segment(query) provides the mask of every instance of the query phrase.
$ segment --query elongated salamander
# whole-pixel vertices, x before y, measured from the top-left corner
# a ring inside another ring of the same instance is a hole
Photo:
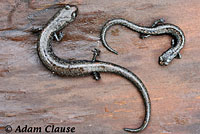
[[[140,79],[134,74],[130,71],[125,68],[115,64],[107,62],[99,61],[95,60],[97,55],[94,55],[94,59],[90,61],[86,60],[72,60],[74,61],[62,59],[55,55],[52,49],[51,43],[55,34],[56,33],[62,30],[65,26],[71,22],[76,18],[77,10],[78,10],[76,6],[69,5],[65,5],[65,7],[59,10],[50,20],[41,32],[37,46],[37,49],[39,57],[41,61],[44,65],[47,68],[51,71],[59,75],[64,76],[81,76],[88,75],[93,73],[97,74],[100,72],[105,72],[114,73],[119,75],[125,78],[135,85],[142,96],[144,101],[145,109],[145,115],[143,123],[139,128],[135,129],[124,128],[125,131],[134,132],[138,132],[144,129],[148,125],[150,118],[151,108],[150,99],[147,91],[144,85]]]
[[[168,34],[172,36],[173,37],[172,42],[172,47],[170,48],[166,51],[159,57],[159,61],[160,65],[166,65],[166,66],[175,58],[181,58],[180,51],[183,47],[185,42],[185,37],[183,31],[178,27],[172,24],[164,24],[164,19],[160,19],[156,21],[155,22],[152,26],[153,27],[145,27],[139,26],[127,20],[121,19],[115,19],[108,21],[103,27],[100,36],[101,36],[101,40],[104,46],[105,47],[110,51],[116,54],[118,53],[108,45],[105,38],[106,37],[106,33],[111,26],[116,25],[121,25],[126,27],[141,34],[140,38],[145,38],[150,36],[151,35],[159,35]]]

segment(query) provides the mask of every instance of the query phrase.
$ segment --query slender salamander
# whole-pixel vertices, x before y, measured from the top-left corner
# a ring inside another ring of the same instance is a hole
[[[134,84],[140,93],[144,101],[145,109],[145,115],[143,123],[140,127],[136,129],[124,128],[125,131],[132,132],[138,132],[144,129],[145,129],[149,122],[150,118],[151,108],[150,99],[147,91],[144,85],[140,79],[134,74],[130,71],[125,68],[115,64],[107,62],[99,61],[96,60],[96,56],[99,54],[94,54],[94,59],[90,61],[86,60],[67,60],[60,58],[54,54],[51,44],[54,34],[61,31],[63,28],[71,22],[75,20],[77,14],[78,8],[75,6],[69,5],[65,5],[65,7],[61,9],[54,15],[43,29],[39,37],[39,40],[37,45],[37,49],[39,57],[41,61],[44,65],[47,68],[58,75],[63,76],[82,76],[96,73],[97,74],[100,72],[105,72],[114,73],[119,75],[125,78],[131,82],[133,84]]]
[[[183,47],[185,42],[185,37],[183,31],[178,27],[172,24],[166,24],[164,23],[164,19],[160,19],[154,22],[155,23],[151,26],[153,27],[145,27],[139,26],[127,20],[123,19],[119,18],[121,19],[114,19],[107,22],[103,27],[100,35],[102,43],[103,43],[104,47],[105,47],[110,51],[116,54],[118,54],[117,52],[108,45],[105,38],[106,38],[106,33],[111,26],[116,25],[121,25],[126,27],[141,34],[141,36],[140,36],[142,39],[150,36],[151,35],[159,35],[168,34],[172,36],[173,37],[172,42],[172,46],[159,57],[159,64],[167,66],[174,58],[181,58],[180,51]]]

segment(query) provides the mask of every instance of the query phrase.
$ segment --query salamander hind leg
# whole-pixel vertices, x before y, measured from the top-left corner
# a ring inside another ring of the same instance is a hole
[[[164,18],[163,18],[156,20],[152,25],[151,27],[154,28],[165,23],[165,22]],[[140,34],[140,38],[143,39],[150,37],[152,35],[146,34]]]
[[[100,55],[100,50],[95,48],[96,49],[92,50],[93,54],[92,62],[95,62],[97,57]],[[101,78],[100,73],[98,72],[93,72],[92,74],[94,79],[96,80],[100,80]]]
[[[152,25],[152,27],[156,27],[165,23],[165,22],[164,18],[163,18],[156,20]]]

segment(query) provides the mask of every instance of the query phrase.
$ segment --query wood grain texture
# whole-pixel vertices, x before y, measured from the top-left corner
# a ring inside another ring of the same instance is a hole
[[[42,127],[52,123],[58,126],[75,126],[77,134],[120,134],[125,132],[121,129],[127,127],[136,128],[141,124],[144,114],[144,107],[140,96],[135,87],[123,78],[119,76],[108,74],[101,74],[102,78],[100,81],[96,81],[89,77],[69,78],[56,76],[50,72],[41,64],[36,51],[37,36],[32,34],[29,30],[34,26],[40,26],[44,25],[57,9],[53,8],[44,9],[50,6],[61,3],[68,3],[77,5],[79,9],[79,13],[76,20],[62,31],[66,34],[60,43],[54,42],[54,50],[58,56],[63,58],[88,59],[92,59],[92,54],[91,49],[98,48],[102,51],[101,56],[97,59],[118,64],[127,68],[136,74],[144,83],[148,90],[152,104],[152,111],[151,120],[149,126],[141,134],[200,134],[200,49],[199,45],[200,39],[199,29],[200,30],[200,0],[152,0],[148,1],[142,0],[128,0],[124,1],[118,0],[43,0],[38,1],[28,0],[0,0],[1,11],[0,18],[0,111],[0,124],[5,125],[10,124],[15,128],[19,125],[38,126]],[[109,52],[104,48],[99,40],[99,34],[103,25],[108,19],[117,18],[117,17],[126,19],[140,25],[149,26],[156,20],[160,18],[165,18],[166,22],[178,25],[184,31],[186,38],[186,43],[184,48],[181,52],[182,56],[181,60],[175,59],[169,66],[165,67],[159,66],[158,62],[158,58],[166,49],[170,47],[171,39],[169,36],[159,36],[153,37],[143,40],[139,39],[138,34],[124,27],[119,26],[115,26],[108,31],[107,41],[112,47],[119,52],[119,55],[115,55]]]

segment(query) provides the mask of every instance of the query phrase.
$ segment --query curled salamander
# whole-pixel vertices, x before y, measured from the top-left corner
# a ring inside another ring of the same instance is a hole
[[[91,61],[87,60],[67,60],[60,58],[54,54],[53,50],[52,49],[51,43],[53,39],[61,40],[63,36],[60,32],[63,28],[71,22],[74,21],[77,15],[78,8],[75,6],[69,5],[65,5],[64,8],[60,9],[49,21],[45,27],[43,28],[39,37],[39,40],[37,44],[37,49],[39,57],[44,66],[55,74],[63,76],[83,76],[93,74],[93,75],[96,80],[100,79],[100,72],[105,72],[117,74],[125,78],[130,81],[133,85],[135,85],[143,98],[145,107],[145,115],[143,123],[139,128],[135,129],[124,128],[125,131],[134,132],[138,132],[144,129],[148,125],[150,118],[151,108],[150,99],[147,91],[144,85],[140,79],[134,74],[130,71],[125,68],[115,64],[107,62],[101,61],[97,61],[96,58],[99,54],[101,52],[96,49],[95,49],[93,58]]]
[[[172,36],[173,37],[172,40],[171,47],[166,51],[159,57],[159,64],[167,66],[174,58],[181,58],[180,51],[184,46],[185,42],[185,37],[183,32],[179,27],[172,24],[165,24],[163,18],[156,21],[154,23],[152,26],[153,27],[143,27],[135,24],[127,20],[119,18],[120,19],[117,19],[109,20],[103,27],[100,35],[102,43],[103,43],[104,47],[108,49],[110,51],[116,54],[119,54],[107,44],[105,37],[106,37],[106,33],[109,29],[111,27],[115,25],[121,25],[126,27],[130,29],[139,33],[140,33],[140,38],[144,39],[145,38],[149,37],[151,35],[161,35],[168,34]]]

